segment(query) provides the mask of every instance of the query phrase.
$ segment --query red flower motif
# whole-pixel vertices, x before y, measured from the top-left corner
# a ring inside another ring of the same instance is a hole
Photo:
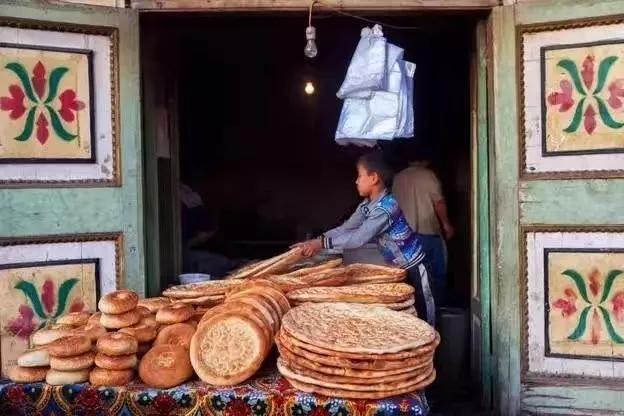
[[[572,99],[573,88],[572,84],[567,80],[562,80],[560,83],[561,92],[555,92],[551,93],[548,97],[548,101],[550,105],[555,106],[559,105],[559,112],[566,112],[573,106],[575,102],[573,98]]]
[[[0,97],[0,109],[3,111],[10,111],[9,117],[14,120],[19,119],[23,115],[26,110],[24,103],[25,94],[21,88],[17,85],[9,85],[9,91],[10,97]]]
[[[597,309],[594,308],[592,316],[591,329],[591,342],[595,345],[599,343],[602,330],[602,321],[598,313]]]
[[[167,416],[175,409],[176,405],[175,401],[170,395],[166,394],[159,394],[153,401],[153,407],[157,415]]]
[[[324,406],[316,406],[309,414],[309,416],[327,416],[330,414]]]
[[[6,396],[8,402],[15,406],[22,406],[27,402],[27,398],[22,386],[18,385],[13,386],[9,387]]]
[[[615,317],[618,322],[624,322],[624,291],[618,291],[614,296],[611,301],[613,306],[613,313]]]
[[[590,282],[589,286],[590,290],[593,295],[594,296],[598,296],[599,291],[601,287],[601,285],[599,281],[600,272],[596,269],[594,269],[590,274],[589,278]]]
[[[36,123],[37,127],[36,133],[37,137],[37,139],[43,146],[47,140],[49,136],[49,131],[47,127],[49,123],[43,114],[44,113],[41,113],[38,118]]]
[[[70,312],[80,312],[84,310],[85,306],[84,302],[80,299],[75,299],[72,303],[70,307]]]
[[[611,83],[608,88],[610,94],[608,100],[609,105],[613,108],[617,109],[621,108],[623,104],[620,98],[624,98],[624,79],[617,79]]]
[[[101,402],[99,393],[97,389],[92,387],[89,387],[82,391],[76,399],[76,407],[80,409],[82,414],[89,415],[97,415],[101,406]]]
[[[242,400],[237,398],[230,401],[224,410],[224,416],[251,416],[251,409],[249,405]]]
[[[596,119],[595,117],[596,113],[592,105],[589,105],[586,110],[584,114],[584,125],[585,129],[588,134],[592,134],[595,129],[597,124]]]
[[[354,401],[354,406],[356,411],[355,414],[366,414],[369,402],[369,400],[363,399],[359,399]]]
[[[583,81],[587,89],[589,90],[593,83],[594,77],[594,62],[595,58],[592,56],[587,56],[582,65],[583,69],[582,68],[581,74]]]
[[[557,299],[553,304],[553,308],[561,309],[561,313],[563,317],[568,317],[572,315],[577,311],[576,304],[577,296],[575,292],[570,288],[566,288],[564,291],[564,298]]]
[[[292,388],[288,381],[284,378],[279,378],[276,383],[275,387],[278,392],[283,393],[288,390]]]
[[[10,321],[7,327],[8,331],[22,339],[27,340],[34,331],[35,329],[35,324],[33,320],[34,314],[33,310],[29,306],[25,305],[21,305],[18,310],[20,315],[15,319]]]
[[[54,310],[54,307],[56,302],[55,293],[55,289],[53,281],[48,279],[44,283],[42,287],[42,293],[41,298],[47,313],[51,315]]]
[[[35,91],[42,100],[45,92],[45,88],[46,80],[45,76],[46,72],[45,68],[41,62],[39,61],[35,66],[33,70],[33,74],[32,81]]]
[[[75,118],[74,112],[76,112],[85,108],[85,105],[82,101],[76,100],[76,94],[74,90],[69,89],[58,95],[61,102],[61,106],[59,110],[59,113],[63,119],[67,122],[73,122]]]

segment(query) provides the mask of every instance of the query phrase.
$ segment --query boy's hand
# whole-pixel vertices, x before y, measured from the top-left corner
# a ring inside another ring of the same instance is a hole
[[[292,247],[298,247],[302,248],[302,254],[307,257],[312,257],[317,254],[322,250],[322,245],[321,240],[317,239],[312,239],[314,240],[309,240],[304,242],[293,245]]]

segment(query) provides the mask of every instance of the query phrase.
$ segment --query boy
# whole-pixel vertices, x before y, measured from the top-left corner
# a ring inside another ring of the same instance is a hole
[[[297,244],[306,256],[313,256],[323,249],[347,249],[358,248],[372,241],[376,242],[387,263],[407,270],[410,283],[416,288],[417,296],[421,298],[417,302],[418,316],[435,326],[435,306],[429,281],[429,274],[425,265],[425,254],[418,236],[412,231],[394,197],[387,191],[392,183],[392,172],[383,159],[380,152],[363,155],[357,163],[358,176],[356,182],[359,195],[365,199],[358,207],[355,213],[342,225],[323,234],[320,238]]]

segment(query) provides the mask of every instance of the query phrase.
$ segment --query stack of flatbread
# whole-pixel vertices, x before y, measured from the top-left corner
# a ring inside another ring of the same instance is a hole
[[[205,308],[214,306],[223,303],[226,292],[237,286],[245,282],[241,280],[215,280],[204,282],[173,286],[163,291],[163,296],[167,297],[175,302],[184,303],[197,307],[201,307]]]
[[[358,284],[381,283],[393,283],[405,280],[407,273],[404,269],[394,267],[368,264],[352,264],[346,267],[346,272],[349,276],[347,284],[354,285]]]
[[[340,286],[346,284],[349,279],[346,268],[340,266],[342,260],[333,260],[317,266],[302,269],[286,274],[265,276],[265,278],[275,283],[281,287],[284,292],[289,292],[296,289],[319,286]]]
[[[436,374],[433,364],[434,352],[440,340],[435,330],[425,322],[411,315],[394,311],[384,307],[372,307],[360,304],[342,303],[307,303],[292,309],[284,316],[281,329],[276,339],[280,354],[278,368],[281,374],[297,389],[309,393],[316,393],[331,397],[362,399],[379,399],[424,389],[435,380]]]
[[[365,304],[371,306],[384,306],[391,309],[416,315],[414,292],[414,288],[406,283],[382,283],[380,284],[365,284],[337,287],[313,287],[298,289],[288,292],[287,296],[292,305],[295,306],[308,302],[320,303],[325,302],[335,302],[358,303]]]
[[[240,285],[231,288],[222,304],[214,307],[205,312],[191,341],[190,352],[191,364],[202,381],[213,385],[234,385],[242,382],[254,375],[270,352],[274,342],[274,338],[279,330],[282,318],[290,309],[289,302],[279,287],[270,281],[257,279],[252,281],[241,281]]]
[[[299,261],[303,257],[301,248],[293,248],[287,252],[275,257],[245,266],[229,274],[225,279],[242,279],[255,277],[258,278],[269,275],[281,273],[288,270],[291,266]]]

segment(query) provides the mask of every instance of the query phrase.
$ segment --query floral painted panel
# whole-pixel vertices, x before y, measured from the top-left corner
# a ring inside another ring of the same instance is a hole
[[[547,344],[547,355],[579,356],[596,358],[601,357],[612,359],[624,359],[624,252],[609,250],[545,250],[546,287],[548,294],[548,307],[546,311],[548,325]]]
[[[53,48],[22,45],[0,44],[0,127],[0,162],[46,163],[61,162],[76,162],[93,163],[95,159],[95,140],[92,98],[92,51],[86,50]]]
[[[542,128],[543,142],[543,155],[556,155],[624,151],[624,41],[608,41],[575,45],[543,47],[541,51],[543,104]]]
[[[52,322],[59,316],[65,313],[86,310],[95,310],[98,291],[99,259],[86,259],[6,265],[0,265],[0,292],[3,300],[0,309],[0,325],[2,332],[0,338],[2,366],[2,372],[15,365],[18,355],[30,346],[30,336],[36,330]]]

